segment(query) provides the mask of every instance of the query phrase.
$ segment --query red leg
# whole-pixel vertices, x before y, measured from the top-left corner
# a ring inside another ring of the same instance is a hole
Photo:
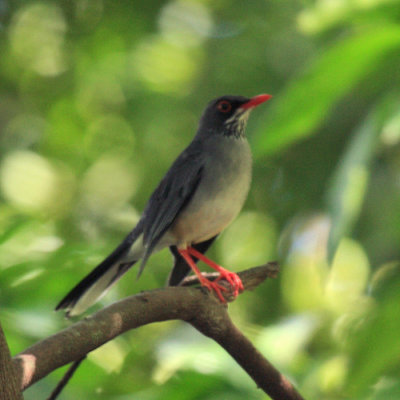
[[[229,271],[225,269],[208,258],[193,247],[189,247],[187,250],[189,254],[196,257],[220,273],[220,276],[216,280],[216,282],[222,279],[224,279],[228,281],[232,287],[234,291],[235,298],[239,293],[243,291],[244,289],[242,282],[240,278],[236,273]]]
[[[198,278],[201,284],[202,285],[206,287],[210,290],[214,290],[221,301],[222,303],[226,303],[226,301],[221,292],[222,291],[226,291],[228,290],[224,287],[215,282],[213,282],[204,277],[189,253],[189,250],[183,249],[184,250],[179,249],[178,251],[188,264],[191,268]]]

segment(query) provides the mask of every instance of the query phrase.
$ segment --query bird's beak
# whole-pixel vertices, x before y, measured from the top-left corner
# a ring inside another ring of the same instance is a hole
[[[272,98],[272,95],[266,94],[262,94],[252,98],[247,102],[240,106],[239,109],[246,110],[253,108],[268,100]]]

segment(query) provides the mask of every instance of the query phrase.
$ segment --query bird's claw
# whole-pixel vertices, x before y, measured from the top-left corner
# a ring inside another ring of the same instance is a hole
[[[242,282],[239,276],[235,273],[227,270],[221,267],[220,268],[219,270],[220,274],[218,278],[217,278],[215,282],[217,282],[223,279],[224,279],[231,285],[235,299],[238,295],[238,294],[244,291],[244,287]]]
[[[204,278],[205,279],[201,281],[202,286],[206,287],[209,291],[214,291],[222,303],[226,303],[227,302],[225,298],[222,293],[222,291],[225,291],[225,293],[228,289],[225,287],[219,284],[215,281],[214,282]]]
[[[221,291],[225,291],[229,290],[224,286],[217,283],[223,279],[227,281],[231,287],[232,293],[235,299],[241,291],[245,290],[240,277],[235,273],[227,270],[209,259],[193,247],[189,247],[188,249],[183,249],[179,250],[180,253],[198,277],[201,284],[210,290],[214,290],[221,302],[226,303],[226,300]],[[219,272],[220,275],[213,282],[203,276],[191,257],[191,255],[206,263],[212,268]]]
[[[227,281],[231,286],[234,298],[236,298],[240,292],[242,292],[244,289],[242,282],[239,276],[235,273],[229,271],[221,267],[219,270],[220,274],[215,281],[211,281],[205,278],[201,279],[201,284],[211,291],[214,291],[222,303],[226,303],[227,302],[225,298],[222,293],[229,290],[224,286],[217,282],[223,279]]]

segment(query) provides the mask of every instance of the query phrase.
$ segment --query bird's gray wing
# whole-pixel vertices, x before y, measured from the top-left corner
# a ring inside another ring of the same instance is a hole
[[[150,198],[143,215],[143,243],[145,250],[141,265],[138,272],[139,277],[148,258],[159,241],[191,199],[195,192],[201,180],[205,164],[205,156],[201,144],[193,142],[175,161]]]

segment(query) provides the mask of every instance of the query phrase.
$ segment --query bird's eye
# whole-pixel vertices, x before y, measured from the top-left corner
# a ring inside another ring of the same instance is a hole
[[[226,100],[223,100],[218,103],[217,107],[220,112],[227,113],[232,110],[232,106],[230,102]]]

